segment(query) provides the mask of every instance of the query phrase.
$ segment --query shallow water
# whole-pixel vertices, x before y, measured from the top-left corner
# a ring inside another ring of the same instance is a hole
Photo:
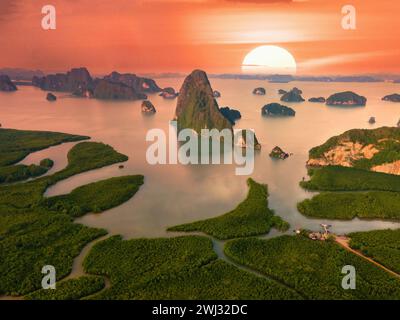
[[[140,101],[113,102],[76,98],[61,93],[57,102],[52,103],[45,100],[46,93],[34,87],[20,87],[16,93],[0,93],[0,121],[3,127],[23,129],[58,131],[91,136],[93,141],[100,141],[112,145],[116,150],[130,156],[123,170],[116,165],[80,174],[59,183],[47,190],[46,196],[68,193],[77,186],[118,175],[141,174],[145,175],[145,183],[132,199],[121,206],[100,214],[89,214],[76,220],[86,225],[107,229],[111,234],[122,234],[125,238],[171,236],[166,231],[166,227],[219,215],[233,208],[247,195],[246,176],[235,176],[235,165],[163,165],[151,166],[146,162],[145,153],[149,143],[144,140],[148,129],[159,128],[168,132],[169,121],[173,118],[177,100],[165,100],[156,94],[148,96],[157,109],[157,113],[151,117],[141,115]],[[214,89],[219,90],[223,96],[217,100],[220,106],[229,106],[241,111],[242,119],[236,123],[236,128],[254,128],[263,148],[256,156],[253,177],[256,181],[268,184],[270,195],[270,206],[295,228],[318,229],[320,223],[327,220],[308,219],[297,212],[296,204],[304,198],[311,197],[312,193],[302,190],[297,183],[306,175],[305,165],[309,149],[324,142],[330,137],[353,128],[372,128],[382,126],[395,126],[400,116],[400,104],[380,101],[384,95],[400,91],[400,85],[389,83],[327,83],[305,82],[282,84],[273,84],[263,81],[210,79]],[[351,90],[368,97],[367,107],[351,108],[328,107],[323,104],[306,102],[290,104],[297,112],[295,118],[261,118],[261,107],[266,103],[279,101],[278,89],[291,89],[294,85],[303,90],[303,97],[307,99],[313,96],[325,96],[340,91]],[[47,156],[56,162],[49,174],[56,172],[67,164],[66,154],[74,143],[69,143],[30,154],[22,163],[37,163]],[[330,221],[334,232],[340,233],[392,227],[399,228],[400,223],[377,221],[361,221],[356,219],[351,221]],[[271,149],[277,145],[294,155],[284,161],[271,160],[268,155]],[[160,86],[173,86],[178,90],[184,78],[156,80]],[[267,96],[254,96],[251,92],[256,86],[264,86],[267,91]],[[378,122],[371,126],[367,120],[374,115]]]

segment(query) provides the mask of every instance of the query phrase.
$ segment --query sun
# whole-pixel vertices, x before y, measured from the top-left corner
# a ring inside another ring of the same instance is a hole
[[[293,56],[290,52],[285,49],[278,46],[270,45],[264,45],[255,48],[248,53],[245,57],[242,63],[242,70],[244,73],[259,74],[295,74],[297,65],[295,60]]]

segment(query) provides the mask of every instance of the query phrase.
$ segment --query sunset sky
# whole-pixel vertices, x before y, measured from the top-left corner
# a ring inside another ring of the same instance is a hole
[[[93,73],[107,73],[113,70],[141,73],[154,72],[187,72],[195,68],[201,68],[211,73],[240,73],[243,59],[250,50],[260,45],[271,44],[285,48],[295,57],[297,64],[297,73],[303,75],[322,75],[380,73],[400,73],[399,29],[400,0],[341,0],[135,0],[0,0],[0,67],[20,67],[47,71],[64,71],[72,67],[85,66]],[[341,26],[341,7],[347,4],[353,4],[357,10],[357,30],[344,30]],[[42,5],[53,4],[57,11],[57,30],[44,31],[41,27]]]

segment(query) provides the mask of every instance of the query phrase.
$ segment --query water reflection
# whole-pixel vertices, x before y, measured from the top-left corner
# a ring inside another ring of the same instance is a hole
[[[122,170],[115,165],[74,176],[53,186],[46,192],[47,196],[67,193],[77,186],[113,176],[140,174],[145,175],[145,183],[137,194],[127,203],[101,214],[89,214],[76,221],[90,226],[104,228],[113,234],[121,234],[127,238],[140,237],[171,236],[164,230],[169,226],[216,216],[234,208],[247,195],[246,176],[235,176],[236,165],[149,165],[146,160],[146,149],[150,144],[144,140],[149,129],[158,128],[168,133],[169,122],[174,116],[176,101],[163,99],[157,95],[149,95],[158,112],[152,117],[142,117],[139,101],[112,102],[65,97],[54,103],[47,103],[44,92],[32,87],[22,87],[12,95],[0,93],[1,120],[3,127],[23,129],[58,131],[91,136],[93,141],[101,141],[111,145],[118,151],[128,155],[129,159]],[[217,100],[221,106],[227,106],[240,110],[242,117],[234,128],[254,129],[263,149],[255,155],[255,170],[251,176],[257,181],[268,184],[270,206],[295,228],[319,228],[319,224],[326,221],[305,218],[296,210],[296,203],[313,195],[299,188],[299,183],[307,174],[305,166],[309,149],[324,142],[330,137],[352,128],[371,128],[385,125],[394,126],[400,116],[397,104],[380,101],[382,96],[398,91],[393,83],[309,83],[269,84],[264,81],[211,79],[214,88],[220,91],[223,96]],[[296,110],[296,118],[261,118],[261,108],[264,104],[279,101],[278,89],[288,90],[294,86],[301,88],[306,99],[312,96],[325,96],[338,91],[352,90],[368,97],[366,108],[331,108],[323,104],[306,102],[289,105]],[[399,223],[376,221],[362,221],[355,219],[351,221],[333,221],[333,231],[340,233],[392,227],[400,227]],[[50,174],[65,167],[67,151],[74,144],[65,144],[35,153],[24,159],[22,163],[36,163],[47,156],[55,161],[55,165]],[[283,161],[270,160],[268,153],[277,145],[294,155]],[[157,81],[161,87],[171,86],[179,88],[183,79],[161,79]],[[257,86],[267,87],[267,96],[255,96],[250,93]],[[367,120],[374,115],[378,122],[371,126]]]

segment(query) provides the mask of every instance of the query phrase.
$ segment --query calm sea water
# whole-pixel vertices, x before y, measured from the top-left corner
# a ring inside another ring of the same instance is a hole
[[[147,163],[145,155],[149,143],[144,140],[148,129],[159,128],[168,131],[169,122],[174,116],[176,100],[165,100],[156,94],[148,96],[158,111],[153,117],[143,116],[140,109],[141,101],[114,102],[76,98],[63,94],[58,94],[59,100],[53,104],[45,100],[46,93],[34,87],[20,87],[16,93],[0,93],[0,123],[6,128],[58,131],[91,136],[93,141],[99,141],[112,145],[116,150],[130,156],[123,170],[116,165],[81,174],[56,184],[47,191],[48,196],[67,193],[78,186],[113,176],[133,174],[144,174],[145,183],[137,194],[125,204],[101,214],[89,214],[76,221],[90,226],[105,228],[112,234],[122,234],[125,238],[163,236],[170,235],[165,230],[169,226],[217,216],[233,208],[245,198],[247,191],[246,176],[235,176],[235,165],[162,165],[152,166]],[[380,101],[382,96],[400,91],[400,85],[389,83],[319,83],[307,82],[283,84],[272,84],[264,81],[211,79],[212,87],[223,94],[218,100],[220,106],[229,106],[241,111],[242,119],[236,123],[236,128],[253,128],[262,146],[261,152],[256,155],[253,177],[256,181],[268,184],[270,195],[270,206],[295,228],[319,229],[319,223],[328,221],[304,218],[296,209],[296,203],[313,195],[303,190],[297,184],[306,174],[305,164],[309,149],[324,142],[330,137],[353,128],[368,128],[396,125],[400,117],[400,104]],[[262,118],[260,109],[264,104],[279,101],[278,89],[291,89],[294,85],[303,90],[303,96],[307,99],[313,96],[326,96],[339,91],[352,90],[369,98],[365,108],[344,108],[328,107],[323,104],[305,102],[288,104],[296,110],[296,118]],[[352,221],[330,221],[335,232],[341,233],[382,228],[400,228],[400,223],[377,221],[361,221],[356,219]],[[49,174],[62,169],[67,163],[66,153],[75,144],[69,143],[29,155],[22,163],[37,163],[46,156],[55,161],[55,166]],[[294,155],[285,161],[271,160],[268,155],[272,148],[277,145]],[[156,80],[160,86],[172,86],[179,90],[184,78]],[[260,85],[267,89],[267,96],[255,96],[250,92]],[[367,120],[374,115],[378,122],[371,126]]]

